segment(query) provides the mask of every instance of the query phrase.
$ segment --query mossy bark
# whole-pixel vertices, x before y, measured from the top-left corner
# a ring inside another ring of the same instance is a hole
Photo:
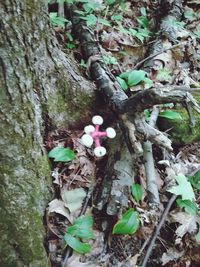
[[[163,131],[167,131],[174,145],[185,145],[190,144],[194,142],[198,142],[200,139],[200,116],[197,112],[193,112],[194,125],[191,124],[191,121],[186,110],[180,107],[176,107],[178,108],[172,110],[177,112],[181,115],[181,119],[168,119],[163,117],[159,117],[158,121],[158,125],[159,129]]]
[[[50,187],[51,181],[49,164],[43,144],[43,137],[47,127],[56,127],[74,125],[78,120],[83,121],[91,108],[93,98],[92,85],[79,76],[74,64],[62,53],[50,29],[46,10],[45,1],[33,0],[18,1],[14,0],[0,1],[1,28],[0,39],[0,156],[1,163],[0,168],[0,231],[1,235],[0,242],[0,266],[9,267],[17,266],[42,267],[48,266],[47,256],[43,245],[45,232],[43,224],[44,211],[50,197]]]

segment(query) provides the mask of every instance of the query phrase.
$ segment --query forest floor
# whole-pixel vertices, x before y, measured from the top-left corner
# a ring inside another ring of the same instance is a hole
[[[169,102],[166,104],[156,105],[144,110],[145,121],[150,123],[153,113],[156,118],[153,127],[163,132],[166,137],[172,142],[173,151],[167,150],[167,146],[149,143],[150,163],[148,161],[149,154],[136,157],[132,185],[129,186],[127,207],[121,206],[117,213],[108,214],[106,207],[98,209],[99,192],[102,187],[109,155],[99,158],[94,155],[93,150],[83,145],[81,138],[84,133],[84,129],[59,129],[55,132],[50,133],[46,140],[46,147],[49,152],[57,146],[68,148],[74,151],[75,157],[69,154],[69,159],[63,161],[56,160],[52,161],[53,200],[49,203],[46,216],[47,242],[50,263],[52,267],[73,267],[116,266],[123,267],[144,266],[190,267],[200,266],[200,218],[199,213],[200,191],[200,117],[197,112],[193,113],[187,103],[183,106]],[[85,27],[94,34],[100,53],[102,62],[120,85],[125,94],[130,97],[143,90],[178,86],[179,90],[187,91],[196,97],[197,102],[193,102],[195,106],[198,102],[197,94],[200,87],[200,1],[153,1],[149,0],[141,1],[86,1],[67,1],[77,5],[79,14],[85,22]],[[68,17],[69,7],[65,4],[51,4],[49,6],[51,22],[63,51],[77,62],[83,76],[92,79],[90,66],[93,62],[86,61],[81,51],[79,41],[73,33],[73,24]],[[99,109],[99,114],[106,120],[101,129],[108,127],[120,128],[113,112],[107,107]],[[136,133],[136,137],[145,148],[147,139]],[[103,145],[109,149],[109,140],[104,140]],[[112,189],[116,195],[118,191],[110,186],[110,194]],[[93,230],[91,235],[91,226]]]

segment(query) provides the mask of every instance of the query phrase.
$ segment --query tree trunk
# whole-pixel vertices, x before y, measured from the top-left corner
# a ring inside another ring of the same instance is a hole
[[[43,244],[45,231],[43,225],[43,219],[45,208],[50,197],[49,187],[51,183],[49,163],[43,145],[43,138],[45,131],[56,127],[74,125],[79,121],[84,122],[91,109],[93,97],[93,86],[84,80],[78,73],[73,64],[73,69],[69,60],[60,49],[50,29],[48,21],[47,8],[43,2],[38,0],[26,0],[22,1],[6,0],[0,2],[0,13],[1,17],[0,26],[0,119],[0,171],[1,175],[0,186],[0,229],[1,233],[0,244],[0,266],[8,267],[19,266],[44,267],[49,264]]]

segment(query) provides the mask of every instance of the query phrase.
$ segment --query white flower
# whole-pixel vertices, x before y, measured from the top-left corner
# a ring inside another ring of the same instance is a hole
[[[98,125],[102,125],[103,123],[103,118],[101,116],[97,115],[95,116],[93,116],[92,120],[93,124]]]
[[[111,127],[110,127],[106,129],[107,136],[110,138],[115,138],[116,134],[116,131]]]
[[[84,134],[81,138],[81,141],[84,146],[85,144],[85,146],[90,148],[92,146],[93,142],[93,138],[88,134]]]
[[[105,155],[106,153],[106,149],[104,147],[100,146],[98,148],[97,146],[94,150],[94,155],[97,157],[101,157]]]
[[[95,131],[95,127],[92,125],[87,125],[86,127],[85,125],[84,131],[87,135],[88,134]]]

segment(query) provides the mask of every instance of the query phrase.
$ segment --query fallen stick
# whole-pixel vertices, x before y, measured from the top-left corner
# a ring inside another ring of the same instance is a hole
[[[176,199],[177,197],[176,195],[172,195],[172,196],[169,201],[163,213],[162,213],[160,221],[152,235],[152,237],[149,244],[147,251],[143,260],[141,264],[140,265],[141,267],[145,267],[152,252],[154,244],[155,244],[156,239],[159,234],[160,230],[162,227],[165,221],[170,209],[172,205]]]

